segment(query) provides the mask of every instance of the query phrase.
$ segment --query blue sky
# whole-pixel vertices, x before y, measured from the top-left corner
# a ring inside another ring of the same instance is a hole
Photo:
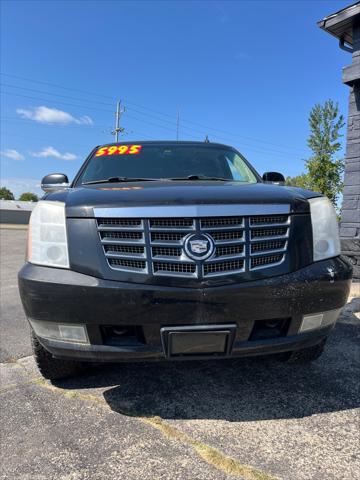
[[[336,40],[318,28],[315,22],[351,3],[342,1],[106,1],[32,1],[2,0],[1,5],[1,183],[10,187],[16,195],[26,190],[38,191],[39,180],[49,172],[64,172],[72,179],[88,152],[96,145],[111,141],[116,99],[122,99],[126,109],[121,121],[127,132],[123,139],[174,139],[176,135],[176,115],[180,109],[180,140],[203,140],[208,133],[210,140],[235,145],[259,171],[276,170],[292,176],[303,172],[304,159],[311,155],[306,145],[309,111],[314,104],[331,98],[339,102],[342,113],[347,113],[348,88],[341,84],[341,68],[350,63],[350,55],[338,48]]]

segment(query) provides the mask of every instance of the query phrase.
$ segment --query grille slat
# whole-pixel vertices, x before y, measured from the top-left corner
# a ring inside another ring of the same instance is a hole
[[[213,232],[209,232],[212,237],[215,241],[216,242],[240,241],[244,239],[244,234],[243,230],[235,230],[233,231],[227,231]]]
[[[264,252],[280,250],[284,250],[286,247],[286,240],[279,240],[275,241],[257,242],[251,244],[251,254],[254,255],[258,255],[263,253]]]
[[[112,232],[106,231],[100,233],[101,237],[101,238],[107,240],[107,239],[126,240],[136,240],[138,241],[143,239],[143,233],[141,232],[136,232],[122,231]]]
[[[127,259],[109,258],[108,260],[110,265],[114,268],[118,267],[122,267],[124,269],[145,270],[146,268],[146,262],[142,260]]]
[[[266,266],[271,266],[279,263],[283,260],[284,256],[283,254],[278,254],[276,255],[272,255],[260,257],[255,257],[251,258],[251,264],[250,268],[253,269],[262,268]]]
[[[175,242],[179,243],[184,237],[185,235],[184,233],[172,232],[152,232],[150,235],[151,241],[160,243],[165,242]]]
[[[244,259],[239,259],[237,260],[231,260],[227,261],[210,263],[204,264],[204,276],[215,274],[225,274],[232,271],[239,271],[243,270],[244,266]]]
[[[243,254],[244,250],[244,246],[245,245],[241,244],[239,245],[219,246],[216,249],[215,256],[217,257],[232,256],[238,256]]]
[[[185,263],[175,263],[155,262],[154,261],[153,266],[154,273],[169,272],[177,274],[189,274],[193,275],[196,271],[196,266],[195,264]]]
[[[287,235],[288,229],[287,227],[274,227],[272,228],[264,228],[260,229],[256,228],[251,230],[251,239],[258,238],[282,237]]]
[[[152,247],[152,256],[155,257],[181,257],[182,253],[182,250],[179,246],[178,248],[174,247]]]
[[[289,239],[291,215],[262,215],[246,217],[236,216],[193,218],[186,217],[180,218],[101,218],[97,219],[98,233],[109,267],[116,270],[145,274],[199,278],[204,277],[240,274],[245,272],[264,268],[275,267],[285,261]],[[184,247],[185,238],[191,234],[206,234],[214,243],[214,253],[208,258],[198,260],[188,257]]]
[[[201,229],[220,229],[236,227],[241,228],[243,225],[244,220],[243,217],[209,217],[200,220]]]
[[[150,219],[150,229],[154,230],[157,229],[194,229],[194,219],[190,218],[158,218],[156,219]]]
[[[272,225],[276,224],[277,225],[286,224],[289,222],[289,218],[291,218],[287,215],[283,215],[279,216],[258,216],[250,217],[250,224],[251,226],[255,225],[257,226],[268,225]]]
[[[135,246],[131,245],[131,246],[127,245],[109,244],[111,245],[104,244],[104,250],[107,257],[145,257],[145,246]]]
[[[98,223],[98,230],[105,229],[141,229],[143,226],[142,219],[130,219],[126,218],[122,219],[118,218],[108,218],[104,219],[98,219],[97,223]]]

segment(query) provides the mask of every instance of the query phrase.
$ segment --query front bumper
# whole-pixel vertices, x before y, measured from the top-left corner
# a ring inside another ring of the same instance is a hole
[[[235,324],[236,329],[226,356],[239,356],[260,355],[295,350],[314,345],[328,335],[331,326],[298,334],[303,315],[339,309],[345,305],[350,288],[352,269],[341,256],[316,263],[292,273],[256,281],[211,288],[181,288],[119,282],[100,279],[72,271],[26,264],[19,273],[20,294],[28,320],[86,325],[90,344],[78,344],[40,338],[41,344],[56,357],[95,361],[116,361],[158,359],[166,358],[160,331],[165,327]],[[141,330],[141,340],[115,344],[107,342],[104,338],[104,326],[133,326]],[[253,334],[255,326],[262,321],[281,321],[287,330],[272,338],[257,339]]]

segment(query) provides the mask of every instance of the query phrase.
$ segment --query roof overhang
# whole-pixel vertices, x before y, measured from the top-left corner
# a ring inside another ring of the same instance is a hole
[[[317,23],[320,28],[326,31],[340,40],[352,46],[353,44],[353,27],[356,22],[360,22],[360,1],[357,2],[341,10],[326,17],[318,22]]]

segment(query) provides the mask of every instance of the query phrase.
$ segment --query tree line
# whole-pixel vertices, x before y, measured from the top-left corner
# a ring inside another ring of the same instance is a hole
[[[39,199],[37,195],[31,192],[24,192],[19,196],[18,200],[21,201],[26,201],[37,202]],[[14,194],[7,188],[5,187],[0,187],[0,199],[3,200],[15,200]]]

